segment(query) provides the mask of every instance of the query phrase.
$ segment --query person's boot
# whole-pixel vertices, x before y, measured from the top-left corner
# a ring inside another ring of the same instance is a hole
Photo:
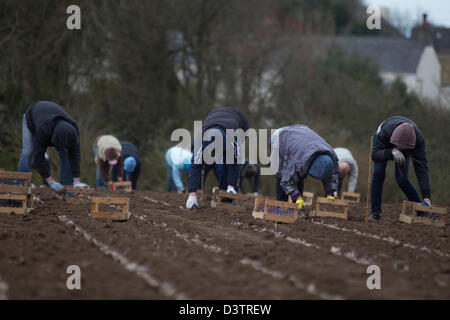
[[[378,213],[371,213],[368,219],[370,222],[374,222],[378,223],[381,219],[381,215]]]

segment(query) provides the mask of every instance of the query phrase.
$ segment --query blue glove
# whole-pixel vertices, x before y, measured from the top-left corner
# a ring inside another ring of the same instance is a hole
[[[431,200],[428,198],[424,198],[423,204],[426,206],[430,207],[432,206],[431,204]]]
[[[50,181],[49,185],[55,192],[59,193],[63,193],[65,188],[64,187],[63,185],[53,180],[51,181]]]

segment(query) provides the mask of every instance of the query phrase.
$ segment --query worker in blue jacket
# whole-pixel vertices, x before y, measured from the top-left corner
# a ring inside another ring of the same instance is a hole
[[[174,146],[167,150],[165,157],[165,161],[167,170],[168,186],[167,188],[169,192],[173,192],[184,193],[185,189],[184,185],[182,181],[182,171],[189,171],[191,165],[192,153],[189,151],[178,146]]]

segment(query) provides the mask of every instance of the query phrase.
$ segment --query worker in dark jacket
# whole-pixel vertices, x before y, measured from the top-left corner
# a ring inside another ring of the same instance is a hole
[[[278,156],[279,164],[276,169],[277,185],[277,200],[282,201],[287,201],[289,196],[291,196],[292,201],[298,204],[298,208],[302,210],[304,203],[302,195],[303,193],[304,181],[309,174],[314,178],[322,181],[326,197],[333,199],[337,196],[338,181],[339,169],[338,158],[333,148],[322,138],[315,132],[308,127],[303,125],[291,125],[291,126],[280,128],[271,137],[270,142],[272,151],[271,156],[271,160],[273,163],[274,156]],[[278,147],[275,140],[278,140]]]
[[[395,163],[395,175],[397,183],[410,202],[421,202],[419,194],[408,178],[408,171],[411,157],[423,198],[423,203],[428,206],[431,206],[431,195],[427,161],[424,136],[414,122],[406,118],[399,116],[395,116],[386,120],[380,125],[373,138],[373,144],[372,159],[374,162],[374,169],[371,192],[371,210],[370,221],[378,221],[381,217],[382,192],[385,178],[385,172],[388,161],[393,160]]]
[[[25,113],[23,118],[22,135],[23,144],[18,166],[18,172],[29,172],[31,168],[35,168],[51,188],[61,194],[64,190],[64,185],[72,185],[78,188],[88,187],[87,185],[80,182],[80,141],[79,132],[77,124],[63,108],[55,103],[47,101],[40,101],[30,106]],[[48,147],[55,147],[61,161],[61,165],[60,182],[55,181],[51,176],[48,162],[44,156]]]
[[[222,153],[215,149],[214,162],[214,169],[219,177],[219,188],[230,193],[236,193],[236,191],[239,175],[239,171],[241,166],[238,162],[239,150],[239,144],[235,138],[234,141],[227,141],[226,136],[226,129],[236,130],[241,129],[245,132],[249,129],[249,123],[247,118],[243,112],[234,108],[217,108],[210,112],[204,120],[202,128],[202,136],[205,132],[213,134],[211,141],[203,141],[198,150],[194,150],[192,158],[188,181],[188,187],[189,197],[186,204],[187,209],[191,209],[198,206],[196,192],[201,189],[202,179],[202,171],[205,165],[211,165],[211,163],[205,164],[204,154],[203,150],[215,141],[215,135],[223,137]],[[233,157],[233,163],[226,163],[227,154]]]
[[[244,193],[244,187],[243,189],[244,180],[247,179],[251,187],[252,192],[254,195],[258,195],[259,193],[260,168],[258,164],[250,164],[248,160],[247,159],[244,165],[243,165],[241,170],[240,173],[239,185],[239,189],[241,193]]]
[[[140,163],[137,147],[133,143],[129,142],[121,142],[123,158],[123,181],[132,181],[132,190],[137,190],[137,183],[140,173],[141,164]],[[116,164],[112,168],[112,175],[113,181],[117,181],[117,174],[118,168]]]

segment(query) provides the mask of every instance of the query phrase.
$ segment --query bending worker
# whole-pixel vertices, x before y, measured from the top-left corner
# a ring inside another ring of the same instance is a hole
[[[395,164],[395,176],[397,183],[410,202],[422,202],[417,191],[408,178],[408,171],[411,157],[423,198],[423,203],[428,206],[431,206],[431,195],[424,136],[414,122],[406,118],[399,116],[395,116],[386,120],[380,125],[373,138],[373,144],[372,159],[374,162],[374,170],[371,191],[371,214],[368,220],[375,222],[380,221],[382,210],[382,196],[386,167],[389,161],[393,160]]]
[[[96,184],[98,188],[105,188],[105,182],[107,182],[111,189],[114,190],[114,186],[110,178],[110,169],[112,166],[116,166],[117,174],[117,178],[119,182],[123,182],[123,162],[122,147],[118,139],[111,135],[104,135],[98,137],[95,142],[93,150],[94,152],[94,156],[97,168],[96,171]]]
[[[236,193],[237,186],[241,164],[238,164],[239,152],[239,144],[236,138],[232,141],[226,141],[226,129],[236,130],[240,129],[246,132],[249,128],[249,123],[247,118],[243,112],[235,108],[227,107],[229,108],[219,108],[215,109],[208,114],[203,123],[202,130],[202,138],[205,133],[213,135],[209,141],[202,141],[198,150],[194,150],[189,173],[188,185],[189,197],[186,204],[187,209],[198,208],[196,191],[201,189],[202,179],[202,172],[205,162],[211,162],[205,165],[213,165],[216,172],[219,178],[219,188],[225,190],[229,193]],[[205,158],[208,153],[206,148],[215,141],[216,136],[222,138],[221,150],[214,150],[214,159],[210,161],[209,156]],[[231,163],[227,163],[227,156],[232,159]]]
[[[87,187],[87,185],[80,182],[80,141],[79,132],[77,124],[63,108],[55,103],[47,101],[40,101],[30,106],[24,114],[22,125],[22,150],[18,165],[18,172],[29,172],[32,167],[36,169],[48,185],[55,191],[59,193],[64,192],[64,185],[72,185],[77,188]],[[49,163],[45,156],[48,147],[55,147],[61,161],[60,182],[55,181],[51,176]]]
[[[178,146],[175,146],[168,149],[165,155],[165,162],[167,170],[167,176],[168,184],[167,191],[172,192],[184,193],[185,191],[184,185],[181,177],[183,171],[189,171],[191,165],[192,153],[185,149]]]
[[[338,182],[338,193],[341,197],[345,177],[348,176],[348,183],[347,192],[355,192],[358,180],[358,167],[357,163],[352,154],[350,150],[346,148],[334,148],[339,160],[339,164],[340,172]]]
[[[276,172],[277,182],[276,188],[277,192],[277,200],[282,201],[287,201],[289,195],[293,201],[298,204],[298,208],[302,210],[304,202],[302,197],[305,179],[308,175],[314,178],[322,181],[326,197],[332,199],[337,196],[338,178],[339,171],[338,158],[334,150],[326,141],[310,128],[304,125],[291,125],[277,130],[272,136],[269,142],[272,150],[271,161],[274,162],[274,156],[278,156],[279,165],[275,168]],[[275,140],[278,139],[278,147]]]
[[[121,142],[122,151],[123,157],[123,181],[131,181],[132,185],[132,189],[136,191],[137,189],[137,183],[139,178],[141,165],[140,163],[138,151],[137,147],[131,142]],[[118,166],[114,165],[112,168],[112,177],[114,182],[118,181]]]

